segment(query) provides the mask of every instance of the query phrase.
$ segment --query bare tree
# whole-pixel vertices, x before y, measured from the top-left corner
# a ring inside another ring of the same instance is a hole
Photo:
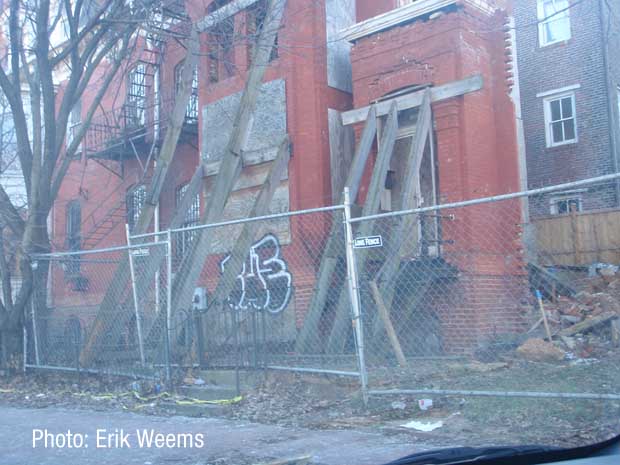
[[[0,340],[3,364],[8,365],[19,354],[25,310],[34,288],[45,290],[46,270],[31,268],[29,254],[49,251],[50,243],[47,219],[69,166],[79,153],[79,148],[93,116],[111,84],[139,39],[138,33],[154,10],[150,0],[137,1],[113,0],[10,0],[0,15],[2,23],[0,33],[0,91],[5,102],[1,131],[4,143],[6,130],[12,139],[10,144],[3,144],[2,158],[20,166],[28,207],[18,204],[0,182],[0,220],[6,231],[0,244],[0,281],[8,285],[17,273],[21,284],[15,289],[3,284],[0,300]],[[87,88],[97,88],[95,95],[82,112],[82,123],[67,141],[66,136],[71,112]],[[6,244],[6,237],[10,237],[15,245]]]

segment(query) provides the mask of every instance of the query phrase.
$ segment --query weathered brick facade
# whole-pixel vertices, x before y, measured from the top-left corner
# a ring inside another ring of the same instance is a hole
[[[620,31],[619,16],[607,13],[607,5],[617,6],[616,2],[600,2],[596,0],[574,3],[569,9],[571,35],[569,40],[541,47],[539,43],[537,0],[514,0],[514,13],[518,54],[518,63],[527,166],[528,186],[534,188],[562,183],[617,172],[617,141],[620,128],[618,124],[618,96],[617,87],[620,83],[620,56],[618,52],[618,35]],[[545,139],[544,98],[539,94],[575,85],[581,86],[574,90],[575,95],[578,142],[554,147],[548,147]],[[614,183],[605,186],[593,188],[581,193],[583,210],[615,207],[619,204]],[[550,196],[542,196],[531,200],[530,207],[532,216],[550,215]],[[605,56],[606,47],[610,56]]]
[[[434,134],[437,150],[439,201],[445,203],[518,191],[519,179],[516,144],[514,107],[509,97],[506,70],[506,45],[503,32],[506,16],[501,10],[492,14],[473,5],[477,2],[463,1],[433,19],[420,19],[366,36],[356,41],[352,53],[355,107],[362,107],[396,90],[415,85],[430,84],[436,86],[480,73],[484,79],[483,90],[433,104]],[[444,221],[442,254],[449,263],[460,270],[459,278],[451,285],[442,284],[434,293],[433,305],[442,322],[440,339],[448,352],[472,351],[480,342],[500,333],[519,331],[523,328],[522,305],[527,295],[526,277],[523,268],[519,223],[521,216],[519,203],[514,201],[456,209],[442,213],[455,215],[454,221]]]

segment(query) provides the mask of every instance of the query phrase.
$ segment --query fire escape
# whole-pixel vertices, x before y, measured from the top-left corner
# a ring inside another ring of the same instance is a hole
[[[160,71],[165,55],[167,46],[170,41],[182,42],[189,34],[190,23],[183,0],[161,0],[144,29],[146,37],[145,45],[137,54],[138,58],[126,74],[126,91],[122,105],[100,113],[93,118],[82,143],[83,151],[88,160],[96,163],[119,178],[124,179],[125,165],[129,159],[135,160],[142,173],[138,184],[147,185],[148,168],[155,161],[174,106],[174,94],[169,90],[160,88]],[[127,214],[125,185],[121,183],[109,197],[118,199],[114,204],[103,203],[82,220],[83,239],[81,246],[85,249],[95,248],[116,228],[127,221]],[[197,136],[198,107],[198,77],[195,71],[192,96],[188,105],[183,132],[185,138]]]

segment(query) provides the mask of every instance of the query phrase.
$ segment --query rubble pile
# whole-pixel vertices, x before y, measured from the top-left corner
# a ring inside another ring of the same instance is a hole
[[[519,357],[534,361],[546,361],[568,359],[590,359],[604,356],[620,347],[620,272],[611,272],[607,268],[605,273],[598,273],[593,277],[583,280],[580,291],[571,296],[559,295],[544,302],[544,310],[554,343],[548,342],[541,311],[538,305],[533,308],[532,315],[533,326],[529,332],[531,337],[516,350]],[[559,355],[563,352],[565,357]]]

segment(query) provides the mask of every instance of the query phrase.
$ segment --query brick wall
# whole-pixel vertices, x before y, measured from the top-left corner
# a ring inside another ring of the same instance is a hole
[[[597,176],[614,172],[615,164],[611,143],[609,105],[609,100],[617,97],[608,93],[603,55],[599,2],[594,0],[577,3],[570,8],[571,26],[571,37],[568,41],[539,48],[538,28],[531,25],[537,22],[537,0],[521,0],[514,2],[514,10],[523,118],[526,145],[527,171],[529,187],[533,188]],[[577,143],[551,148],[546,148],[543,101],[537,94],[576,84],[581,85],[575,91],[578,138]],[[583,194],[583,209],[591,209],[613,207],[617,202],[614,186],[610,185]],[[534,216],[549,214],[549,196],[543,196],[531,201],[531,211]],[[617,52],[615,48],[616,58],[611,60],[616,76],[620,76]]]
[[[323,1],[305,0],[288,0],[279,37],[279,56],[266,71],[264,82],[282,78],[286,81],[287,127],[292,142],[292,157],[289,167],[290,210],[296,210],[332,204],[328,127],[328,108],[344,111],[352,107],[352,95],[328,87],[327,76],[325,5]],[[82,219],[87,218],[99,205],[111,205],[124,200],[126,191],[139,179],[141,169],[135,160],[130,159],[124,163],[124,179],[120,179],[91,160],[73,162],[54,208],[54,240],[60,250],[64,248],[65,222],[65,207],[70,200],[79,199],[82,205]],[[289,257],[295,287],[294,306],[297,325],[302,323],[314,285],[317,257],[310,256],[301,244],[313,240],[318,254],[327,230],[327,222],[310,218],[291,219],[291,245],[284,248],[283,253]],[[248,44],[240,40],[234,50],[235,74],[216,83],[208,83],[208,45],[204,36],[199,64],[199,107],[242,90],[245,83],[248,63]],[[176,189],[190,179],[199,161],[199,145],[210,143],[200,139],[187,141],[179,146],[164,186],[160,206],[161,227],[165,228],[174,214]],[[180,47],[170,42],[162,68],[162,92],[169,95],[174,86],[174,69],[184,55]],[[77,293],[67,288],[60,275],[53,283],[55,305],[81,305],[85,298],[84,293]],[[200,285],[207,285],[212,291],[215,285],[212,278],[219,275],[218,263],[222,257],[214,256],[205,264]],[[124,76],[120,76],[103,105],[107,110],[122,102],[118,96],[124,96]],[[119,224],[98,247],[105,247],[125,244],[124,222]],[[96,304],[107,288],[102,281],[95,286],[96,278],[87,298]],[[202,4],[190,2],[190,14],[196,17],[206,14]],[[240,14],[234,24],[243,29],[245,22],[245,14]],[[107,208],[100,208],[102,214],[107,213]],[[144,163],[147,154],[142,154]]]
[[[445,203],[518,191],[518,174],[514,108],[509,98],[506,65],[507,58],[503,32],[506,16],[499,12],[490,16],[465,4],[432,20],[413,22],[357,40],[352,53],[355,107],[362,107],[392,91],[417,84],[439,85],[480,73],[484,81],[483,90],[464,96],[433,104],[438,163],[439,201]],[[450,211],[456,216],[453,222],[444,222],[442,239],[453,243],[443,245],[444,257],[461,271],[457,285],[442,288],[435,309],[442,322],[444,346],[451,352],[471,351],[479,341],[496,333],[518,331],[523,327],[521,317],[522,296],[528,294],[524,276],[519,226],[521,215],[518,201]]]

